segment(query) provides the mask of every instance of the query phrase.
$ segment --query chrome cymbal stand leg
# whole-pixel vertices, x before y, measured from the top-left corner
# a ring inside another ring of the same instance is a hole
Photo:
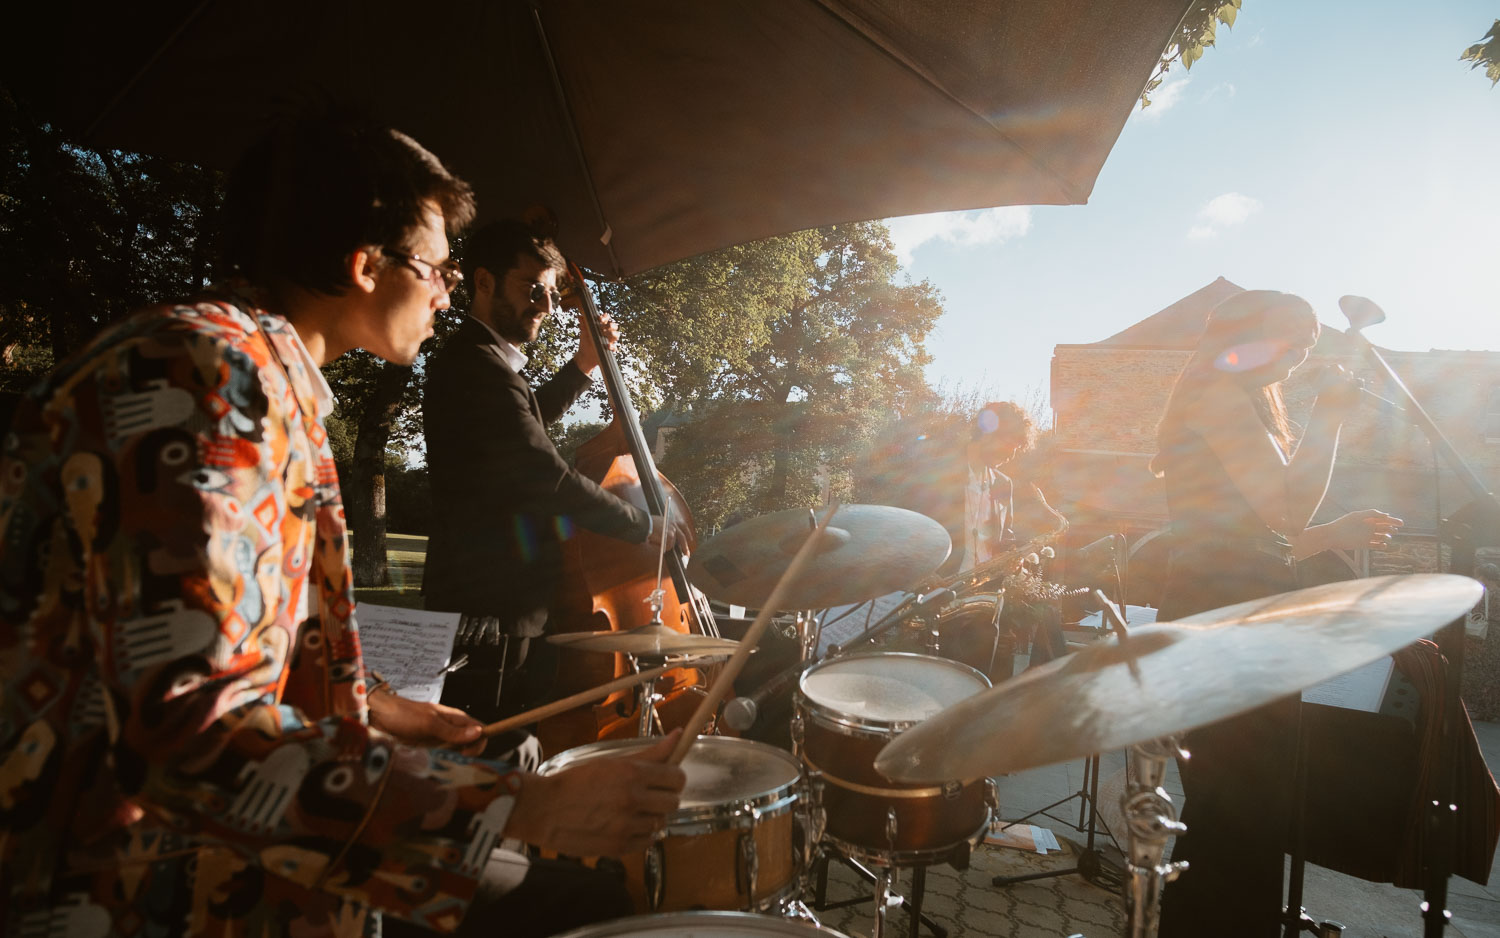
[[[1186,862],[1164,863],[1163,859],[1169,838],[1185,831],[1187,827],[1177,820],[1175,808],[1163,786],[1169,758],[1187,756],[1174,738],[1162,738],[1130,746],[1131,776],[1121,800],[1127,830],[1128,852],[1126,865],[1125,898],[1130,938],[1155,938],[1158,932],[1162,893],[1166,885],[1188,867]]]
[[[879,866],[874,890],[875,916],[871,938],[884,938],[885,927],[888,908],[891,900],[893,869],[888,866]]]
[[[655,692],[656,678],[639,685],[638,724],[637,738],[646,738],[654,735],[660,726],[655,709],[659,697]],[[665,659],[639,658],[634,655],[627,655],[627,659],[633,673],[641,673],[643,663],[649,668],[658,667],[665,663]]]

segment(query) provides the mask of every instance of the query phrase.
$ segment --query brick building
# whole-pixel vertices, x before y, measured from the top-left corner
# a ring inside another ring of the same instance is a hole
[[[1155,430],[1176,377],[1187,360],[1213,305],[1243,289],[1222,277],[1159,312],[1099,342],[1056,345],[1051,371],[1055,455],[1049,492],[1073,523],[1070,540],[1075,546],[1109,532],[1125,533],[1132,547],[1132,602],[1151,602],[1155,577],[1164,561],[1159,530],[1168,522],[1164,486],[1146,470],[1155,450]],[[1372,574],[1437,571],[1437,523],[1470,501],[1468,491],[1445,465],[1440,470],[1425,436],[1402,416],[1373,406],[1359,410],[1344,429],[1334,476],[1317,522],[1360,508],[1381,508],[1407,522],[1390,550],[1321,558],[1330,579],[1352,572]],[[1434,350],[1426,352],[1382,352],[1477,475],[1493,490],[1500,479],[1500,352]],[[1369,381],[1372,390],[1390,398],[1348,334],[1328,324],[1339,312],[1319,311],[1325,327],[1308,363],[1285,386],[1292,420],[1305,422],[1313,399],[1308,377],[1318,362],[1336,362]]]

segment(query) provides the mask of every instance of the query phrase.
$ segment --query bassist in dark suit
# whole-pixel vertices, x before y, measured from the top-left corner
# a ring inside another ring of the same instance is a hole
[[[566,264],[554,244],[517,221],[487,225],[466,240],[462,267],[473,297],[467,320],[430,361],[423,411],[434,514],[423,581],[427,609],[462,613],[458,644],[471,663],[447,678],[443,700],[485,721],[503,718],[536,702],[550,682],[550,654],[537,639],[545,632],[549,603],[560,576],[563,541],[577,526],[635,543],[663,538],[662,520],[610,494],[566,464],[546,434],[546,425],[560,418],[588,388],[599,365],[593,345],[585,340],[572,360],[533,392],[520,372],[528,361],[521,347],[534,340],[544,319],[560,306],[558,283]],[[686,544],[686,532],[674,518],[665,537]],[[619,331],[605,318],[611,349]]]

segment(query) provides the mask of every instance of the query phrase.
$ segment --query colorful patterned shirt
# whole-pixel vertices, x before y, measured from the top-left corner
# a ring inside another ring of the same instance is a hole
[[[0,899],[4,933],[31,935],[356,935],[377,933],[381,909],[441,931],[456,927],[512,807],[520,776],[506,767],[445,751],[406,746],[369,726],[341,497],[319,401],[320,376],[288,322],[226,292],[144,311],[111,329],[27,395],[4,442],[0,465]]]

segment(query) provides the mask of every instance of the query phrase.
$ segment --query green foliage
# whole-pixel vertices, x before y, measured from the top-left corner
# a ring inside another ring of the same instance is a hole
[[[1215,44],[1217,26],[1220,22],[1232,29],[1241,5],[1241,0],[1198,0],[1186,13],[1157,67],[1156,71],[1143,89],[1141,96],[1142,107],[1151,106],[1150,94],[1159,87],[1174,62],[1180,61],[1184,68],[1189,70],[1202,56],[1205,50]]]
[[[1471,69],[1484,68],[1486,77],[1490,79],[1493,87],[1500,82],[1500,19],[1497,19],[1483,39],[1467,48],[1460,57],[1460,61],[1472,61]]]
[[[6,87],[0,87],[0,283],[6,285],[0,299],[0,348],[8,352],[0,366],[7,372],[26,367],[9,352],[14,347],[47,349],[59,361],[104,326],[148,302],[167,300],[201,289],[215,274],[215,213],[223,192],[219,174],[159,158],[116,151],[95,151],[71,145],[55,128],[36,120]],[[5,381],[19,384],[24,375]]]
[[[691,420],[673,430],[661,466],[684,492],[702,532],[744,517],[853,497],[855,464],[865,451],[876,428],[894,413],[903,413],[931,398],[921,370],[929,359],[923,342],[941,312],[941,297],[929,283],[898,282],[899,267],[883,224],[869,222],[801,232],[741,247],[732,258],[706,256],[654,272],[653,295],[664,308],[687,309],[693,301],[677,292],[719,272],[732,295],[712,298],[721,305],[728,299],[745,313],[722,328],[721,336],[732,336],[733,352],[713,361],[682,365],[696,368],[693,380],[674,387]]]
[[[606,425],[598,421],[584,421],[565,423],[560,421],[547,429],[549,436],[563,459],[571,463],[579,446],[602,431]]]

